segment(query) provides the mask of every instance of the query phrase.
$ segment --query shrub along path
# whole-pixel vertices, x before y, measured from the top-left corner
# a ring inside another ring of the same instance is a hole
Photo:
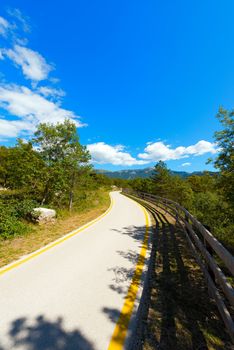
[[[110,204],[110,198],[107,190],[102,192],[94,202],[88,209],[85,207],[81,210],[77,212],[67,213],[57,219],[55,223],[40,225],[28,224],[29,230],[23,235],[0,240],[0,267],[1,267],[21,257],[22,256],[32,252],[50,243],[77,228],[96,218],[106,211]]]

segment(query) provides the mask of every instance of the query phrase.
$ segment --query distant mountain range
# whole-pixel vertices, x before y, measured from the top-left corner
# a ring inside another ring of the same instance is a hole
[[[147,178],[151,176],[153,172],[153,168],[151,167],[147,167],[149,168],[130,170],[110,171],[98,169],[94,170],[98,173],[101,173],[111,178],[131,179],[140,178]],[[205,173],[204,172],[196,171],[191,173],[183,171],[171,171],[172,174],[175,175],[182,177],[182,178],[186,178],[190,176],[195,175],[201,176]],[[207,172],[212,175],[217,174],[214,172],[209,172],[211,171]]]

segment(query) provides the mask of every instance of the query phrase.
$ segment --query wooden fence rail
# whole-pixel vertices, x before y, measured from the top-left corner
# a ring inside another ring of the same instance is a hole
[[[193,252],[195,258],[203,273],[207,283],[209,292],[215,301],[221,316],[234,344],[234,322],[231,315],[233,314],[234,302],[234,290],[232,286],[228,281],[226,274],[228,273],[228,277],[234,277],[234,257],[230,253],[195,217],[179,204],[171,200],[154,195],[142,192],[138,192],[127,189],[123,189],[123,193],[150,203],[154,209],[160,208],[173,217],[179,225],[183,228],[188,242]],[[228,270],[226,273],[222,269]]]

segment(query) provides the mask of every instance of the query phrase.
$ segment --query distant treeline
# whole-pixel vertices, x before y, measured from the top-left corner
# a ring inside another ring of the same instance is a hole
[[[126,170],[114,171],[100,170],[96,170],[97,173],[100,173],[107,176],[111,178],[116,178],[125,179],[129,180],[139,178],[148,178],[152,176],[154,171],[154,167],[147,167],[149,168],[139,169]],[[209,174],[214,176],[218,174],[218,172],[214,172],[208,171],[209,172],[198,171],[190,173],[189,172],[181,171],[174,171],[170,170],[171,175],[179,176],[183,178],[186,178],[195,175],[201,176],[208,173]]]

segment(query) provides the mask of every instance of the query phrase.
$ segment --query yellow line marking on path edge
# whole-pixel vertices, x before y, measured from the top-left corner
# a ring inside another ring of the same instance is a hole
[[[145,208],[138,203],[131,199],[133,201],[140,206],[144,213],[145,217],[146,224],[146,228],[144,237],[141,249],[132,280],[126,296],[124,302],[121,312],[113,333],[111,339],[108,350],[122,350],[124,345],[127,334],[129,324],[132,314],[134,308],[134,304],[136,299],[139,288],[145,260],[148,245],[149,235],[149,217],[147,212]]]
[[[110,195],[111,202],[109,208],[102,214],[97,218],[84,225],[77,229],[71,232],[51,243],[50,243],[44,247],[43,247],[32,253],[28,253],[30,254],[24,258],[22,258],[19,260],[10,264],[5,267],[0,268],[0,276],[17,267],[34,258],[40,255],[56,246],[60,244],[88,228],[89,227],[93,225],[107,215],[111,210],[113,206],[114,202],[113,198]]]

